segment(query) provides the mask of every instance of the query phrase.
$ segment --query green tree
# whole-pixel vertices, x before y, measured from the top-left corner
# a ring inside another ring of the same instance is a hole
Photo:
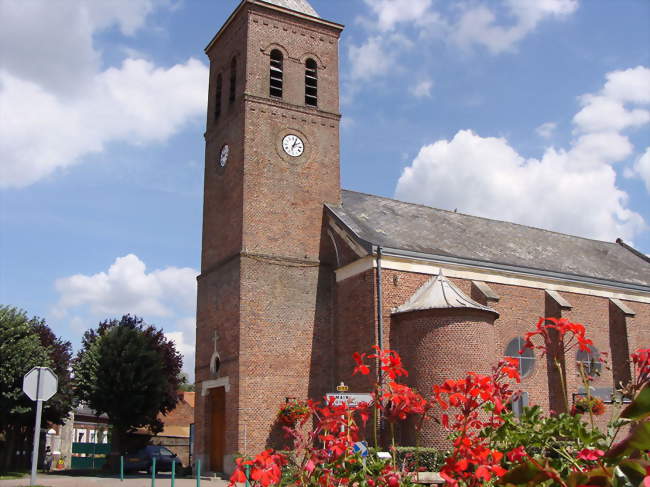
[[[137,428],[148,427],[155,433],[161,431],[162,425],[158,418],[159,413],[165,414],[175,408],[178,398],[179,376],[182,366],[182,357],[175,349],[173,342],[166,339],[162,331],[145,323],[135,316],[126,315],[120,320],[108,320],[100,323],[96,330],[90,330],[85,333],[82,342],[82,348],[75,360],[74,369],[77,395],[99,414],[107,413],[113,429],[112,441],[114,454],[123,453],[126,435]]]
[[[59,340],[42,319],[36,318],[28,318],[26,312],[13,307],[0,305],[0,432],[6,441],[0,456],[0,471],[9,469],[12,465],[13,453],[18,445],[22,449],[28,449],[33,431],[35,403],[28,398],[22,391],[23,376],[34,366],[50,366],[59,377],[59,389],[56,395],[44,404],[43,420],[62,425],[72,406],[72,393],[69,374],[71,351],[70,343]]]

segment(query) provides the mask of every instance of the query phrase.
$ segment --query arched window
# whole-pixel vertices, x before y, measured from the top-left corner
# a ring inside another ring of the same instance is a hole
[[[519,337],[516,337],[509,342],[504,353],[506,357],[515,358],[518,360],[518,368],[521,378],[528,376],[532,371],[534,367],[535,361],[534,351],[532,349],[524,347],[525,342],[523,338]]]
[[[600,361],[600,353],[596,347],[592,345],[587,345],[590,351],[578,350],[576,355],[576,359],[578,367],[583,366],[584,372],[588,375],[597,375],[600,371],[602,367],[602,363]]]
[[[219,118],[221,111],[222,105],[221,107],[222,92],[223,84],[222,75],[221,73],[217,75],[216,86],[215,101],[214,116],[215,120]]]
[[[230,71],[230,87],[229,99],[230,103],[234,102],[236,93],[237,63],[236,58],[233,58],[231,62]]]
[[[314,59],[309,58],[306,62],[305,67],[305,105],[317,106],[318,102],[318,97],[317,93],[318,87],[318,77],[317,64]]]
[[[270,54],[270,96],[282,98],[283,94],[283,55],[281,51],[277,49],[273,49]]]

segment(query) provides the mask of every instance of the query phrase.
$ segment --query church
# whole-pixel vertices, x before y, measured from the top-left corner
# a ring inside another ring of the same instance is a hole
[[[370,393],[374,377],[352,375],[354,351],[367,351],[374,345],[399,351],[410,374],[406,381],[427,396],[433,384],[463,376],[466,371],[487,372],[501,356],[518,356],[524,334],[533,328],[539,317],[562,317],[585,324],[594,344],[593,351],[566,358],[569,394],[582,393],[575,372],[576,362],[600,369],[590,356],[607,351],[610,367],[601,369],[595,384],[597,394],[609,401],[615,387],[630,378],[629,353],[650,343],[650,259],[622,241],[602,242],[501,221],[492,220],[342,189],[340,185],[339,38],[344,26],[320,17],[307,0],[242,0],[205,49],[210,65],[205,152],[202,252],[197,298],[195,456],[202,461],[202,471],[231,471],[235,454],[254,454],[265,448],[283,446],[276,418],[278,409],[287,399],[320,399],[344,381],[354,393]],[[521,356],[521,404],[539,404],[546,410],[563,408],[554,371],[537,352]],[[423,446],[443,446],[445,434],[432,423],[423,433]],[[405,431],[399,441],[408,445],[414,441]]]

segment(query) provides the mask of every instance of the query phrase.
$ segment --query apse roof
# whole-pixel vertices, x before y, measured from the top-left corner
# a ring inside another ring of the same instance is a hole
[[[551,277],[566,278],[608,285],[614,284],[643,291],[650,291],[650,259],[624,244],[593,240],[507,222],[488,219],[367,194],[343,190],[341,206],[327,205],[337,220],[370,252],[373,246],[381,246],[385,253],[426,258],[443,261],[536,274]]]
[[[315,17],[320,17],[316,11],[310,4],[307,0],[263,0],[261,1],[279,6],[302,13]]]
[[[436,309],[472,309],[494,313],[498,317],[498,312],[473,300],[467,296],[441,273],[440,274],[430,279],[415,292],[407,302],[393,310],[393,314]]]

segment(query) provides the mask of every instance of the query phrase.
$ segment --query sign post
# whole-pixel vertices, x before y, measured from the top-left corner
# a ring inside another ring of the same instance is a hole
[[[36,402],[36,410],[32,457],[31,467],[30,486],[36,485],[36,473],[37,467],[41,425],[42,407],[43,402],[48,400],[57,392],[58,382],[57,377],[51,369],[47,367],[34,367],[24,376],[23,383],[23,390],[30,399]]]

